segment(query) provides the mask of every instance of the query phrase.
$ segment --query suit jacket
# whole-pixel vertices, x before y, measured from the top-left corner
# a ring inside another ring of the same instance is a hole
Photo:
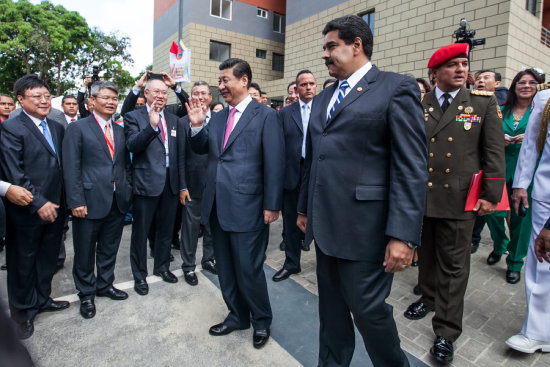
[[[483,168],[484,173],[483,177],[481,198],[496,203],[500,201],[503,191],[505,172],[503,121],[500,117],[496,97],[472,94],[477,92],[462,88],[444,114],[433,92],[426,93],[422,103],[424,107],[426,137],[428,141],[428,178],[425,216],[429,217],[453,219],[470,219],[475,217],[476,213],[464,211],[467,194],[473,175]],[[458,121],[461,114],[474,115],[480,118],[479,122],[470,123]]]
[[[285,172],[284,189],[289,190],[293,190],[297,188],[300,182],[301,176],[300,164],[302,153],[303,133],[303,126],[300,107],[300,103],[296,102],[280,110],[278,114],[280,122],[283,128],[285,143]]]
[[[307,215],[306,242],[313,240],[326,255],[350,260],[382,262],[389,237],[419,244],[425,199],[426,168],[426,145],[419,89],[414,79],[393,73],[382,72],[373,66],[346,96],[333,112],[331,119],[327,122],[327,107],[334,92],[339,87],[337,82],[314,98],[308,129],[306,160],[297,211]]]
[[[86,107],[85,94],[80,91],[78,91],[77,96],[77,101],[79,109],[79,112],[80,118],[84,118],[89,116],[91,114],[87,109]]]
[[[179,104],[166,105],[165,110],[181,118],[187,114],[187,110],[184,103],[187,103],[189,97],[187,93],[182,89],[180,93],[175,93],[179,101]],[[132,111],[136,109],[136,105],[139,95],[134,94],[132,90],[131,90],[126,97],[123,104],[121,108],[121,115],[123,116],[127,113]],[[143,107],[141,105],[138,109]]]
[[[282,128],[278,121],[276,112],[268,107],[252,100],[243,113],[228,139],[225,149],[222,149],[225,130],[229,114],[229,107],[213,115],[209,124],[196,135],[190,138],[191,148],[199,154],[208,153],[208,160],[205,189],[203,193],[201,222],[207,225],[215,201],[219,223],[224,231],[237,232],[250,232],[264,228],[263,210],[280,210],[282,206],[282,196],[284,173],[284,142]]]
[[[164,144],[161,139],[160,130],[154,131],[150,124],[146,107],[127,113],[124,117],[124,126],[127,149],[132,153],[133,189],[134,194],[145,196],[160,196],[164,189],[166,178],[166,157]],[[176,116],[164,111],[167,129],[166,136],[168,140],[169,154],[170,189],[175,196],[181,190],[186,189],[185,170],[185,150],[178,151],[178,121]]]
[[[70,124],[66,131],[63,143],[63,164],[64,180],[66,189],[67,207],[71,209],[81,206],[87,206],[88,214],[86,219],[100,219],[106,217],[111,210],[113,198],[113,182],[115,185],[116,203],[121,214],[126,213],[131,203],[132,194],[130,158],[125,143],[124,129],[116,124],[111,124],[114,141],[114,158],[111,157],[102,129],[96,120],[94,114]]]
[[[179,126],[181,130],[178,135],[184,142],[178,144],[178,149],[184,149],[186,158],[185,163],[185,175],[187,184],[187,188],[192,199],[201,199],[203,195],[204,185],[205,187],[206,170],[208,159],[208,154],[199,154],[194,152],[188,142],[189,136],[189,120],[187,115],[180,120]]]
[[[3,122],[0,137],[0,166],[2,170],[2,177],[7,181],[15,185],[22,186],[31,192],[34,198],[28,206],[20,207],[13,205],[7,205],[7,208],[12,208],[22,214],[33,214],[48,201],[60,205],[59,213],[65,210],[65,206],[62,167],[62,143],[65,129],[58,123],[46,117],[46,120],[56,149],[55,153],[34,123],[24,112],[17,116]]]

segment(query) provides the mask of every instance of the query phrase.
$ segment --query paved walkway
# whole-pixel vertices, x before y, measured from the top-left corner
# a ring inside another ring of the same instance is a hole
[[[127,301],[117,302],[102,298],[96,300],[98,311],[94,320],[83,320],[78,313],[78,304],[71,272],[72,262],[72,240],[69,233],[67,244],[68,259],[65,267],[54,277],[53,296],[74,301],[69,310],[52,314],[42,314],[37,317],[35,335],[25,343],[40,367],[84,365],[109,366],[176,366],[185,365],[206,366],[315,366],[317,325],[315,261],[314,249],[302,253],[302,272],[291,277],[296,283],[288,281],[275,284],[269,279],[274,272],[269,268],[279,269],[284,261],[284,253],[279,250],[281,220],[272,225],[266,270],[275,317],[273,338],[260,353],[250,346],[251,330],[240,331],[223,338],[211,338],[207,332],[208,326],[223,319],[226,310],[216,286],[216,278],[199,272],[199,285],[195,287],[188,286],[181,277],[176,285],[167,284],[154,276],[150,278],[151,290],[149,296],[141,297],[131,290],[133,285],[129,264],[130,227],[125,228],[117,263],[116,285],[129,290],[130,297]],[[485,262],[491,243],[485,230],[480,250],[472,258],[472,270],[466,298],[463,334],[456,344],[454,366],[550,366],[550,354],[536,353],[530,356],[515,352],[506,347],[503,341],[520,330],[524,316],[525,304],[523,282],[512,286],[505,282],[505,261],[490,267]],[[396,275],[389,301],[393,306],[403,348],[412,355],[430,366],[435,364],[428,352],[434,338],[429,317],[419,321],[406,320],[402,315],[407,306],[418,298],[411,292],[416,280],[417,270],[412,268]],[[359,338],[353,365],[365,365],[362,348]],[[6,302],[6,272],[0,274],[0,301]],[[289,326],[285,316],[293,309],[302,312]],[[172,251],[176,258],[170,267],[174,270],[180,269],[179,251]],[[306,341],[296,342],[302,333],[309,335]],[[280,330],[294,330],[288,334]],[[152,270],[152,259],[148,267]],[[5,260],[2,252],[0,261]]]

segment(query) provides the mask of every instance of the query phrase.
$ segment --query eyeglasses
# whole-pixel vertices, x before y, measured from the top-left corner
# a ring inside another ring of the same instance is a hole
[[[168,94],[166,90],[160,90],[157,89],[153,90],[148,90],[148,92],[154,95],[158,95],[167,96],[167,94]]]
[[[35,101],[40,101],[43,99],[45,99],[47,101],[51,100],[51,98],[52,98],[50,94],[36,94],[34,95],[25,95],[25,97],[31,99]]]
[[[528,84],[530,86],[535,86],[539,83],[537,81],[533,80],[532,80],[528,82],[526,81],[521,81],[517,82],[517,85],[524,86],[526,86]]]
[[[106,102],[111,101],[116,103],[117,101],[118,103],[118,97],[99,96],[96,97],[96,98]]]

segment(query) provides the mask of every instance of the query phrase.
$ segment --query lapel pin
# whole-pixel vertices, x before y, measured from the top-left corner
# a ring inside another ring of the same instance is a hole
[[[358,87],[357,90],[359,92],[360,92],[364,89],[362,87]]]
[[[469,107],[466,107],[464,111],[468,114],[474,113],[473,112],[474,110],[472,106],[467,106]]]
[[[429,112],[433,112],[434,110],[434,108],[433,107],[429,107]]]

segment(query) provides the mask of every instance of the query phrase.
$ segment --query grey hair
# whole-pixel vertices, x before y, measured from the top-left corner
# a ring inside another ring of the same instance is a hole
[[[197,86],[204,85],[208,87],[210,90],[210,88],[209,84],[205,81],[196,81],[192,86],[191,90]]]
[[[92,84],[91,89],[91,94],[94,98],[95,97],[99,94],[100,90],[104,89],[108,89],[114,92],[118,95],[119,94],[118,87],[113,83],[109,81],[97,81]]]

